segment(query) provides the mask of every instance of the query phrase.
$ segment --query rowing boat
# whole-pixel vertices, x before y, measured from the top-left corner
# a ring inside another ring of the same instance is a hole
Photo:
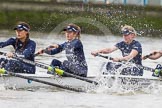
[[[93,84],[91,83],[90,83],[80,80],[70,77],[61,77],[57,75],[53,75],[40,72],[36,72],[36,74],[21,74],[17,73],[18,75],[22,75],[27,77],[28,78],[32,78],[37,79],[43,81],[44,81],[55,84],[60,85],[67,87],[80,88],[85,89],[85,87],[88,87]],[[30,80],[31,79],[25,79],[21,78],[8,75],[4,75],[0,77],[0,84],[2,84],[6,87],[5,88],[19,89],[26,88],[46,88],[50,87],[51,89],[51,86],[47,84],[44,84]],[[95,80],[94,79],[96,78],[94,77],[87,77],[87,79]]]
[[[52,86],[59,87],[65,89],[81,92],[85,90],[77,90],[73,88],[83,88],[85,89],[94,88],[93,86],[97,87],[106,86],[110,88],[115,84],[121,85],[124,86],[137,86],[137,88],[140,88],[147,87],[153,83],[154,82],[162,82],[161,79],[162,78],[157,77],[149,76],[151,77],[141,76],[132,76],[116,74],[115,75],[103,74],[103,72],[102,73],[101,75],[92,77],[88,76],[85,80],[85,78],[74,75],[54,67],[54,68],[50,66],[44,64],[31,61],[22,58],[16,57],[12,57],[15,59],[17,59],[23,62],[31,64],[39,67],[42,69],[47,69],[51,71],[54,70],[58,75],[62,75],[64,74],[69,76],[71,77],[62,77],[55,75],[48,74],[45,72],[36,72],[36,74],[22,74],[5,71],[10,75],[4,75],[1,77],[0,78],[0,84],[4,84],[6,88],[19,88],[38,87],[47,87]],[[140,65],[137,67],[139,67],[147,71],[153,72],[156,70],[154,69]],[[105,71],[106,66],[106,62],[104,66],[103,64],[103,69],[102,71]],[[5,72],[2,68],[0,72],[5,73]],[[7,53],[2,52],[1,53],[5,55]]]
[[[98,81],[96,82],[100,83],[96,86],[95,84],[87,82],[77,79],[70,77],[62,77],[55,75],[48,74],[44,72],[36,72],[36,74],[19,74],[21,75],[37,79],[60,85],[67,87],[71,87],[81,89],[91,89],[97,87],[101,87],[106,86],[110,88],[115,85],[119,85],[126,89],[139,89],[148,87],[152,84],[155,83],[161,85],[162,85],[162,78],[149,76],[135,76],[117,75],[109,75],[111,74],[97,76],[95,77],[89,76],[86,78],[94,81]],[[0,77],[0,84],[3,84],[5,88],[19,89],[30,88],[51,88],[51,86],[46,84],[44,84],[27,79],[25,79],[8,75],[4,75]]]
[[[125,75],[121,75],[120,73],[122,69],[122,66],[121,69],[119,69],[115,70],[113,74],[110,74],[111,70],[109,72],[106,68],[106,63],[103,64],[102,73],[102,79],[104,79],[105,85],[111,86],[111,87],[115,85],[116,86],[120,86],[117,88],[123,88],[129,90],[139,90],[147,88],[154,88],[158,86],[162,85],[162,77],[160,76],[158,77],[152,76],[152,70],[150,73],[150,70],[144,70],[144,74],[143,76],[139,76]],[[147,67],[147,69],[151,69],[154,70],[151,68]],[[111,84],[109,83],[112,82]]]

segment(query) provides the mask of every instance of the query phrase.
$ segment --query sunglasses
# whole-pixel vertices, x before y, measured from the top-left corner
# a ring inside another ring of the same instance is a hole
[[[70,31],[77,32],[78,31],[75,27],[71,26],[68,26],[62,30],[65,31]]]
[[[124,35],[124,36],[128,36],[128,35],[133,33],[133,32],[127,29],[125,29],[120,33]]]
[[[18,25],[13,29],[16,30],[20,30],[20,31],[24,30],[28,32],[30,31],[28,30],[31,30],[24,25],[20,24]]]

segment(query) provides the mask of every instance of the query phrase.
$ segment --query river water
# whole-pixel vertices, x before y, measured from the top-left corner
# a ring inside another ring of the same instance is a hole
[[[0,104],[1,108],[10,108],[8,107],[17,108],[53,108],[51,107],[58,108],[130,108],[128,107],[135,108],[161,108],[162,104],[161,100],[162,100],[162,89],[154,89],[148,92],[146,91],[139,92],[133,91],[127,91],[123,92],[116,90],[115,92],[107,91],[103,88],[101,88],[96,91],[84,93],[78,93],[65,90],[55,90],[41,89],[33,91],[27,90],[16,90],[4,89],[3,84],[0,87]],[[93,57],[89,52],[99,49],[113,46],[117,42],[122,41],[122,36],[112,36],[114,35],[105,36],[82,35],[81,39],[83,43],[84,47],[85,55],[88,63],[89,69],[88,76],[92,76],[99,75],[100,73],[102,63],[107,61],[105,59],[98,57]],[[32,33],[31,34],[31,39],[35,40],[37,44],[37,50],[40,48],[44,48],[51,44],[57,43],[61,43],[65,41],[65,37],[61,35],[56,36],[55,34]],[[152,50],[161,50],[161,38],[155,38],[137,37],[137,40],[140,41],[143,47],[143,55],[149,54]],[[64,53],[61,53],[51,57],[47,55],[39,56],[35,60],[43,62],[49,64],[52,58],[56,57],[62,60],[66,59]],[[161,58],[155,61],[151,60],[147,60],[143,61],[143,65],[151,67],[155,67],[158,63],[161,63]],[[1,41],[5,40],[15,34],[7,31],[2,31],[0,34]],[[121,56],[120,51],[117,51],[109,55],[113,57]],[[2,51],[9,51],[13,50],[12,47],[7,47],[0,50]],[[147,72],[143,74],[147,76],[151,75],[151,72]]]

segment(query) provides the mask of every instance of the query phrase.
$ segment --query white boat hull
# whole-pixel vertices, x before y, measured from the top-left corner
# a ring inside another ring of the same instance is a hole
[[[129,90],[138,90],[145,89],[150,87],[161,86],[162,84],[162,78],[156,77],[150,77],[138,76],[134,76],[118,75],[103,75],[102,78],[103,76],[106,85],[111,86],[111,87],[115,85],[116,86],[118,86],[118,88],[121,88]],[[111,82],[113,83],[110,83]]]
[[[100,83],[96,86],[104,86],[111,87],[117,84],[127,89],[138,89],[145,88],[149,86],[153,83],[159,84],[162,85],[162,79],[157,77],[150,77],[136,76],[114,75],[102,75],[99,77],[88,77],[88,79],[99,82]],[[19,74],[21,75],[44,81],[52,83],[66,87],[78,88],[85,89],[89,89],[94,88],[95,84],[94,84],[70,77],[61,77],[48,74],[36,73],[38,74]],[[5,75],[0,77],[0,84],[3,84],[5,88],[11,88],[15,89],[28,88],[49,88],[54,87],[55,89],[55,86],[47,85],[49,84],[44,84],[30,80],[17,77]]]
[[[29,77],[43,81],[44,81],[55,84],[60,85],[67,87],[78,88],[84,88],[89,86],[93,84],[91,83],[80,80],[70,77],[61,77],[48,74],[43,75],[33,74],[19,74],[21,75]],[[55,87],[50,85],[37,82],[27,79],[25,79],[17,77],[5,75],[0,77],[0,84],[2,84],[6,87],[4,88],[13,88],[17,89],[26,88],[31,88],[35,87],[33,88],[44,87]],[[93,80],[94,80],[94,78],[90,77],[92,78],[87,78]]]

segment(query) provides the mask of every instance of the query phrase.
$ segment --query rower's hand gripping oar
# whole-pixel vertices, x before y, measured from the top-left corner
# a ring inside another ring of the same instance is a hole
[[[156,54],[158,52],[153,52],[155,53],[151,53],[147,55],[143,56],[143,58],[144,60],[150,57],[151,56]]]
[[[64,89],[73,91],[78,92],[86,92],[84,91],[83,90],[78,88],[77,90],[77,88],[73,88],[69,86],[64,85],[60,85],[53,83],[38,79],[32,77],[26,76],[16,73],[8,71],[4,69],[1,69],[0,67],[0,74],[7,74],[17,77],[29,80],[35,81],[36,82],[41,83],[52,86],[58,87]]]
[[[46,49],[43,49],[39,52],[35,53],[34,56],[35,57],[43,53],[47,50],[48,50],[48,48],[44,48]]]
[[[113,60],[114,58],[107,56],[102,55],[98,53],[94,56],[97,56],[105,58],[109,60]]]
[[[134,65],[141,69],[153,72],[153,76],[158,76],[156,77],[161,76],[162,76],[162,67],[160,68],[161,65],[159,63],[155,69],[141,65],[136,64]],[[102,57],[110,60],[113,60],[113,58],[108,56],[105,56],[100,54],[96,54],[96,56]],[[159,67],[159,65],[160,65],[160,66]]]
[[[40,51],[34,54],[35,57],[39,55],[40,54],[42,54],[52,48],[56,48],[53,46],[48,46],[47,48],[43,49]]]
[[[17,57],[14,56],[13,58],[21,61],[25,63],[26,63],[37,66],[41,68],[46,69],[51,72],[55,72],[59,75],[61,75],[59,76],[65,75],[78,79],[86,82],[93,83],[96,85],[98,84],[98,82],[88,79],[87,78],[76,75],[66,72],[65,71],[60,69],[56,67],[48,66],[38,63],[28,60],[23,58]],[[6,53],[2,52],[0,52],[1,55],[6,55]]]

